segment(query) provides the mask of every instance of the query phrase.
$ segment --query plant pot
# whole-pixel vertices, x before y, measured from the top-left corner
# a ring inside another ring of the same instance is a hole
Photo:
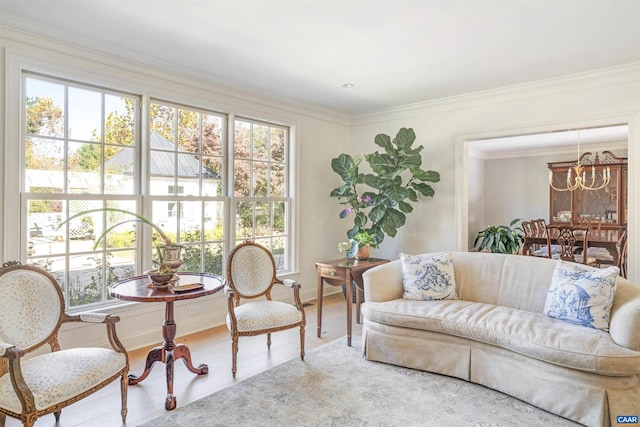
[[[181,255],[182,245],[160,245],[159,248],[161,252],[162,256],[162,260],[159,264],[159,268],[160,272],[165,273],[176,273],[182,264]]]
[[[355,257],[357,259],[368,259],[370,255],[370,247],[368,246],[362,246],[361,248],[360,246],[356,252]]]

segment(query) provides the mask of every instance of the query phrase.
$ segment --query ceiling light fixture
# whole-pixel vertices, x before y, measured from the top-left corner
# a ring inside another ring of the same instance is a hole
[[[609,183],[611,178],[610,169],[608,166],[602,169],[602,180],[601,184],[596,186],[596,172],[594,164],[591,167],[591,182],[587,186],[586,177],[586,172],[581,164],[580,156],[580,130],[577,131],[578,141],[578,158],[575,166],[569,167],[567,171],[566,188],[562,188],[556,187],[553,183],[553,172],[549,170],[549,185],[556,191],[592,190],[599,190],[606,187]]]
[[[346,83],[342,85],[342,88],[350,88],[354,87],[354,84],[352,83]]]

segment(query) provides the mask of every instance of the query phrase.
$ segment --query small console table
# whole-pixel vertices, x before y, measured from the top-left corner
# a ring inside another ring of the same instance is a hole
[[[347,345],[351,347],[352,319],[352,309],[353,299],[352,282],[356,281],[356,303],[357,321],[359,324],[360,318],[360,311],[361,293],[364,289],[362,279],[362,274],[367,270],[373,267],[389,262],[387,259],[375,258],[360,259],[346,258],[320,262],[316,262],[317,275],[318,279],[317,286],[317,299],[318,303],[317,314],[317,336],[321,337],[322,310],[323,296],[323,285],[326,281],[329,285],[336,286],[341,286],[346,283],[347,323]]]
[[[179,285],[194,284],[203,284],[200,288],[184,291],[174,290],[173,285],[163,289],[153,288],[147,276],[137,276],[114,283],[109,287],[110,295],[121,300],[140,302],[165,302],[165,317],[162,328],[163,344],[152,349],[147,356],[144,372],[139,376],[130,374],[128,383],[133,386],[144,380],[148,375],[156,362],[166,363],[166,372],[167,394],[165,404],[165,410],[173,410],[176,406],[176,398],[173,393],[174,361],[182,358],[186,366],[191,372],[199,375],[208,374],[208,366],[204,363],[195,368],[192,363],[189,348],[183,344],[176,344],[174,340],[176,333],[176,323],[174,319],[174,301],[197,298],[218,292],[224,288],[224,280],[218,276],[201,273],[178,273],[179,279],[175,287],[179,290]]]

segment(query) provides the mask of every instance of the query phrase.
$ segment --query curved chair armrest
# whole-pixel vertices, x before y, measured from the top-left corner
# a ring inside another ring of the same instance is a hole
[[[62,322],[74,322],[97,323],[116,323],[120,321],[120,318],[117,316],[113,316],[107,313],[84,312],[71,315],[65,314]]]
[[[640,288],[630,283],[625,279],[618,277],[616,294],[611,312],[609,332],[612,338],[617,344],[635,351],[640,351]]]
[[[23,356],[24,354],[22,350],[9,343],[0,342],[0,357],[11,358],[19,358]]]
[[[73,315],[64,314],[62,321],[63,323],[68,322],[79,322],[97,324],[105,324],[107,328],[107,333],[108,339],[112,348],[117,351],[127,355],[127,352],[117,336],[116,329],[116,323],[120,321],[120,317],[104,313],[91,313],[88,312],[84,313],[80,313]],[[59,347],[56,342],[55,347]],[[128,355],[127,357],[127,364],[128,362]]]
[[[278,283],[290,288],[295,288],[300,289],[302,285],[298,282],[296,280],[290,279],[278,279]]]

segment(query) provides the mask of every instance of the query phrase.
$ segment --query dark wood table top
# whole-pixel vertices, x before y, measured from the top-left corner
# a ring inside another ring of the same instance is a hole
[[[149,302],[164,302],[191,299],[213,294],[222,290],[225,284],[225,280],[219,276],[205,273],[178,272],[179,279],[174,286],[178,287],[189,284],[202,283],[202,288],[183,291],[176,291],[173,286],[159,289],[153,288],[147,275],[138,276],[119,281],[109,286],[110,295],[124,301]]]
[[[374,258],[370,257],[366,259],[344,258],[326,261],[318,262],[317,261],[316,265],[329,266],[339,268],[344,268],[355,269],[361,267],[369,267],[373,265],[382,264],[390,261],[387,259]]]

